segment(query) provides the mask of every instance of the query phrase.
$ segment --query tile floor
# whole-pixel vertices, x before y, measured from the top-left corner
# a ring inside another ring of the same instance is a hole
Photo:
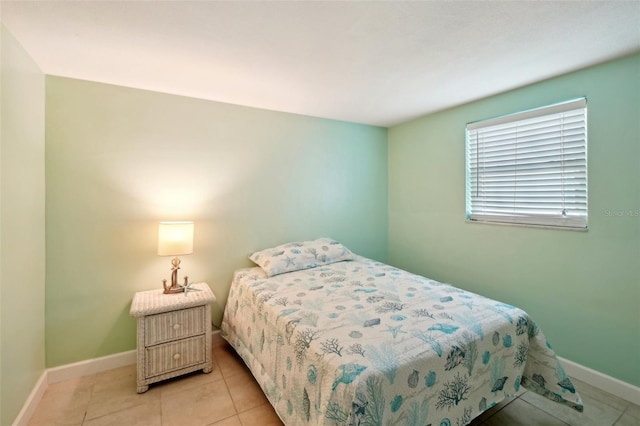
[[[219,342],[213,346],[214,367],[211,374],[194,373],[188,376],[152,385],[145,394],[136,394],[136,373],[134,365],[50,385],[28,425],[85,425],[89,426],[106,425],[129,426],[139,425],[160,426],[187,426],[191,425],[228,426],[265,426],[282,424],[257,384],[241,360],[225,342]],[[581,394],[585,407],[585,413],[581,414],[527,391],[516,398],[502,403],[484,413],[472,422],[471,426],[517,426],[521,425],[544,426],[640,426],[640,407],[577,380],[573,382]]]

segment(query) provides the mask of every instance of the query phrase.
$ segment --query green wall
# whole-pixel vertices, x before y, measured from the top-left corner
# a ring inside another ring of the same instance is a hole
[[[44,371],[45,361],[44,299],[45,277],[45,196],[44,166],[45,138],[44,132],[45,79],[38,67],[4,26],[0,25],[1,60],[0,97],[1,108],[0,183],[0,409],[0,424],[8,425],[13,422],[36,383]]]
[[[638,386],[640,382],[640,213],[640,55],[634,55],[415,120],[389,129],[389,262],[395,265],[523,308],[537,321],[560,356]],[[588,150],[589,232],[580,232],[465,223],[465,123],[563,101],[585,95],[588,99]]]
[[[169,277],[170,258],[156,256],[157,222],[164,220],[195,220],[194,254],[182,257],[182,271],[196,281],[207,281],[217,296],[213,311],[213,325],[219,325],[234,269],[252,265],[246,256],[255,250],[289,241],[329,236],[336,238],[356,252],[383,261],[387,260],[387,129],[275,112],[64,78],[46,76],[46,225],[47,282],[46,291],[46,363],[48,367],[135,349],[135,321],[128,313],[132,296],[137,291],[161,287],[161,279]]]
[[[332,236],[359,253],[523,307],[536,319],[561,356],[635,385],[640,385],[640,310],[640,55],[625,58],[429,116],[387,129],[261,110],[51,76],[45,78],[14,38],[2,27],[0,190],[0,424],[13,420],[46,366],[50,367],[134,349],[136,324],[127,312],[135,291],[161,287],[161,279],[169,277],[169,258],[155,256],[158,220],[192,220],[196,221],[195,253],[181,258],[183,269],[193,280],[209,282],[219,298],[214,305],[214,324],[219,325],[233,269],[251,265],[246,256],[251,251],[290,240]],[[585,233],[464,223],[464,126],[467,122],[587,95],[589,102],[589,231]]]

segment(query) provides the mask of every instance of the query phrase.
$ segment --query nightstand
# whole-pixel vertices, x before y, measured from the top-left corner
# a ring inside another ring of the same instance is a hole
[[[206,283],[198,283],[190,286],[191,290],[186,293],[164,294],[162,289],[139,292],[135,294],[129,314],[137,318],[137,392],[142,393],[148,390],[149,384],[202,369],[204,373],[210,373],[212,369],[211,346],[211,304],[216,298]]]

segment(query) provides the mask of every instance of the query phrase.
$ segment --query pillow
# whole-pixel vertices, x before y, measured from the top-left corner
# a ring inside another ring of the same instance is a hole
[[[248,258],[261,267],[268,276],[272,276],[288,272],[312,268],[341,261],[354,259],[351,251],[340,243],[330,238],[321,238],[313,241],[295,242],[289,243],[255,252]]]

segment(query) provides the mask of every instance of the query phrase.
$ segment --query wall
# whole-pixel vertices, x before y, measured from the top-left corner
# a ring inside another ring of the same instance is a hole
[[[0,365],[0,424],[7,425],[13,421],[44,370],[45,356],[44,314],[45,272],[45,239],[44,118],[44,76],[37,66],[8,31],[1,25],[1,97],[0,196],[0,339],[1,354]]]
[[[253,251],[289,241],[332,236],[359,254],[386,261],[387,238],[387,129],[250,108],[64,78],[47,76],[46,111],[47,250],[46,329],[46,362],[48,367],[135,349],[135,320],[128,315],[133,292],[161,287],[161,279],[169,277],[170,258],[156,256],[157,222],[164,220],[195,220],[194,254],[182,257],[182,271],[195,281],[208,281],[218,298],[213,307],[214,325],[219,326],[233,270],[251,265],[246,256]]]
[[[640,354],[640,168],[640,55],[635,55],[405,123],[389,129],[389,258],[391,264],[522,307],[537,321],[560,356],[638,386],[640,382],[640,370],[637,365]],[[589,232],[578,232],[465,223],[465,123],[571,99],[584,95],[588,97],[588,150]]]

